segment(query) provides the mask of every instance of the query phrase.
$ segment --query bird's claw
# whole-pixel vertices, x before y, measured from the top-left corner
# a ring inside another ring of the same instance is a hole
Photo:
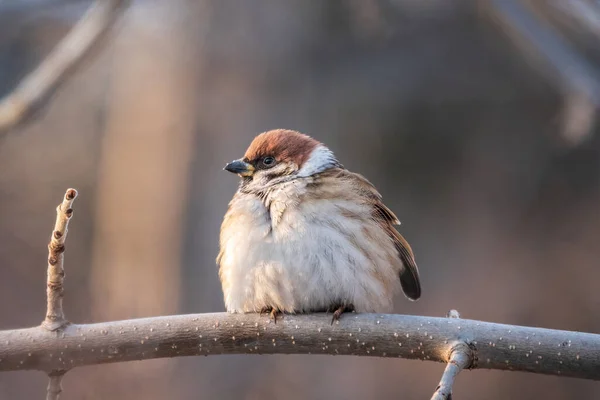
[[[260,311],[259,316],[262,316],[263,313],[269,313],[270,319],[272,319],[276,324],[277,322],[278,317],[282,317],[283,313],[280,311],[272,307],[263,307]]]
[[[347,305],[342,305],[337,307],[333,313],[333,316],[331,321],[331,325],[335,324],[333,323],[340,320],[341,315],[345,312],[350,312],[354,311],[354,306],[351,304]]]
[[[283,314],[278,310],[274,309],[272,309],[270,313],[270,318],[275,322],[273,323],[277,323],[277,319],[279,315],[281,318]]]

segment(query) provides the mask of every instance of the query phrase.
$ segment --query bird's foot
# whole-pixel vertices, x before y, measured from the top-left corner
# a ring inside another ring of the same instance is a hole
[[[283,318],[283,314],[281,311],[274,309],[272,309],[270,313],[270,318],[275,322],[273,323],[277,323],[277,319],[278,317]]]
[[[335,321],[339,321],[339,320],[341,316],[344,312],[350,312],[354,311],[354,306],[351,304],[344,304],[346,305],[341,305],[333,307],[331,308],[336,310],[333,313],[332,322],[331,320],[331,324],[332,326]]]
[[[270,313],[272,309],[272,307],[268,307],[266,306],[262,308],[261,309],[259,313],[259,316],[261,316],[261,318],[264,313]]]
[[[265,306],[260,310],[260,314],[259,314],[261,317],[263,313],[269,313],[270,319],[272,319],[276,324],[277,322],[278,317],[282,318],[283,314],[281,311],[269,306]]]

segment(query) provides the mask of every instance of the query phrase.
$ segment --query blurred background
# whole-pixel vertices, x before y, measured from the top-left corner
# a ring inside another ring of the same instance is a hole
[[[255,134],[274,128],[289,128],[308,133],[329,146],[346,167],[370,178],[404,224],[399,229],[412,245],[422,274],[423,298],[414,304],[397,297],[396,313],[442,316],[453,307],[465,318],[599,333],[600,141],[596,124],[600,93],[600,3],[589,0],[348,0],[344,1],[134,0],[112,31],[31,121],[0,136],[0,329],[33,326],[44,318],[47,244],[55,218],[55,208],[69,186],[80,190],[67,242],[65,311],[69,320],[80,323],[171,314],[225,311],[215,263],[220,223],[239,180],[221,169],[226,162],[241,156]],[[444,368],[442,364],[370,358],[315,356],[223,356],[182,358],[80,368],[65,375],[63,399],[422,399],[431,396]],[[9,93],[28,72],[35,68],[92,3],[80,0],[0,0],[0,97]],[[600,390],[598,382],[521,373],[477,370],[462,373],[453,391],[457,399],[593,398]],[[47,379],[41,372],[0,373],[0,399],[38,399],[44,396]]]

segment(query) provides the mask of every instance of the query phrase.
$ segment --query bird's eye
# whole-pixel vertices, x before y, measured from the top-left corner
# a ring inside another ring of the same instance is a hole
[[[265,166],[272,166],[275,162],[275,161],[274,157],[268,156],[264,158],[263,161],[262,161]]]

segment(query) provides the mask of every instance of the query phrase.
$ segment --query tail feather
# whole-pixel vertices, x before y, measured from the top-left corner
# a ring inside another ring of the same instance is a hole
[[[421,286],[419,276],[417,271],[410,267],[406,267],[400,274],[400,280],[403,291],[408,298],[412,300],[418,300],[421,295]]]

